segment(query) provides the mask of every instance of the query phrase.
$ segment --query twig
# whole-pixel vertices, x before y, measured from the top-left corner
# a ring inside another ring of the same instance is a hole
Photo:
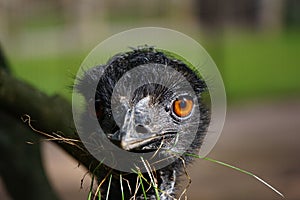
[[[53,132],[52,135],[49,134],[42,131],[38,130],[32,126],[31,122],[31,118],[30,115],[26,114],[21,117],[21,118],[24,123],[27,123],[30,128],[30,129],[39,134],[47,138],[47,139],[44,140],[53,141],[61,141],[68,144],[75,146],[80,149],[80,150],[85,151],[83,148],[76,144],[74,143],[76,142],[82,144],[80,140],[76,139],[66,138],[58,134]]]

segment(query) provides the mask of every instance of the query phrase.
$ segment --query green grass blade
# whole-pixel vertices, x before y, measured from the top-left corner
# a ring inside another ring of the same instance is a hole
[[[151,180],[151,183],[154,189],[156,196],[157,200],[160,200],[160,197],[157,185],[154,180],[154,176],[153,178],[151,171],[150,170],[150,166],[147,165],[142,156],[141,159],[144,165]]]
[[[98,200],[101,200],[101,191],[99,189],[98,196]]]
[[[100,162],[99,163],[93,171],[92,175],[90,188],[88,196],[88,198],[86,199],[91,200],[93,187],[95,175],[96,170],[102,165],[103,161],[103,160]],[[100,191],[99,192],[100,194]],[[101,197],[100,198],[101,200]]]
[[[240,172],[248,175],[254,178],[266,186],[279,195],[283,198],[285,198],[284,195],[272,186],[261,178],[254,174],[250,172],[237,167],[224,162],[220,161],[207,157],[202,157],[198,155],[192,154],[184,154],[186,155],[198,158],[205,160],[222,165],[223,166],[236,170]]]
[[[122,200],[124,200],[124,193],[122,179],[122,175],[120,172],[120,184],[122,195]]]
[[[88,198],[86,199],[91,200],[92,193],[93,192],[89,191]]]
[[[107,200],[108,200],[108,198],[110,190],[112,177],[112,174],[110,174],[109,182],[107,190],[106,199]]]
[[[140,171],[138,175],[140,182],[143,193],[144,199],[147,199],[146,194],[146,193],[143,183],[141,173]]]
[[[268,183],[256,175],[252,173],[242,169],[235,166],[230,165],[230,164],[219,161],[211,158],[205,157],[203,159],[208,161],[216,163],[227,167],[231,168],[240,172],[248,175],[251,176],[268,187],[283,198],[285,198],[283,194],[276,189]]]

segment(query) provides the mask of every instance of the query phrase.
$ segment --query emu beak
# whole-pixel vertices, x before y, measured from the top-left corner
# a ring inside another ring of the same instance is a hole
[[[139,150],[146,145],[159,138],[156,134],[152,133],[150,129],[145,126],[141,123],[138,123],[138,125],[136,125],[136,121],[143,121],[141,120],[134,119],[138,116],[133,116],[133,114],[130,110],[126,113],[122,127],[120,127],[120,130],[113,134],[110,138],[111,141],[123,149],[128,151],[133,150]]]
[[[139,137],[139,138],[129,136],[131,135],[129,134],[125,134],[121,141],[121,148],[128,151],[130,150],[139,149],[148,144],[156,138],[156,137],[155,133],[153,136],[153,134],[143,135],[143,138]]]
[[[148,134],[143,133],[139,133],[135,131],[127,131],[123,130],[121,131],[117,131],[114,135],[110,137],[110,140],[115,144],[119,146],[123,149],[128,151],[136,149],[140,149],[144,146],[152,142],[152,141],[157,139],[159,137],[155,135],[157,134],[148,133]]]

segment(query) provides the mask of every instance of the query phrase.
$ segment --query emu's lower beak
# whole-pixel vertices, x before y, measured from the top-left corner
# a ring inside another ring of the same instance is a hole
[[[117,131],[111,138],[110,136],[111,141],[122,148],[123,149],[127,151],[138,149],[143,149],[141,148],[148,144],[159,138],[156,134],[150,134],[152,133],[144,134],[138,133],[135,131]]]
[[[128,151],[136,149],[141,149],[146,145],[150,143],[156,139],[157,139],[157,136],[155,135],[150,135],[146,137],[142,137],[145,139],[137,138],[132,138],[124,137],[121,142],[121,148]]]

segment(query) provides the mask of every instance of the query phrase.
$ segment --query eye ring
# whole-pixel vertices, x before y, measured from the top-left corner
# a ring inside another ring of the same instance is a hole
[[[185,95],[186,96],[182,96],[173,101],[172,106],[172,112],[178,117],[183,118],[188,117],[191,113],[193,109],[194,105],[194,101],[193,101],[192,97]]]

